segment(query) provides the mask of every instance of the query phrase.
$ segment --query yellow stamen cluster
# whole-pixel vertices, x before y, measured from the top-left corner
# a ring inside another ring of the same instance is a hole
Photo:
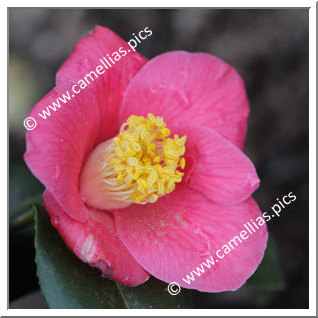
[[[113,190],[117,189],[127,195],[124,200],[142,204],[150,202],[155,203],[159,197],[172,192],[175,188],[175,183],[181,182],[183,175],[178,169],[185,169],[185,159],[182,157],[185,153],[185,149],[186,135],[181,138],[175,134],[173,138],[169,138],[171,133],[161,117],[156,117],[152,114],[148,114],[148,117],[138,116],[133,115],[128,118],[127,122],[122,125],[119,135],[113,139],[113,143],[106,155],[108,163],[105,173],[105,178],[104,182],[109,185],[114,185]],[[113,177],[116,181],[116,187],[113,183]],[[115,173],[110,175],[110,169]]]

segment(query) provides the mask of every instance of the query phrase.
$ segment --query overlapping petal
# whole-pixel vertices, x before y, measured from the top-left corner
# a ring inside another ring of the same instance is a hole
[[[181,126],[173,128],[180,136],[187,135],[185,159],[191,171],[187,171],[184,178],[190,188],[200,192],[209,199],[217,203],[224,205],[234,205],[246,200],[257,188],[259,184],[259,180],[253,164],[245,154],[238,148],[226,139],[210,128],[194,125],[190,125],[186,127]]]
[[[77,82],[92,71],[96,71],[96,66],[103,65],[100,59],[109,67],[104,74],[99,75],[99,78],[93,81],[88,77],[93,84],[90,84],[93,89],[92,98],[97,99],[100,112],[101,124],[98,128],[98,143],[105,140],[118,133],[118,113],[122,102],[124,91],[131,80],[135,75],[148,60],[137,52],[132,50],[128,44],[120,37],[109,29],[101,26],[96,26],[91,34],[82,38],[76,45],[72,53],[59,70],[56,75],[56,85],[59,86],[78,83]],[[117,62],[112,55],[113,52],[117,52],[121,57]],[[120,48],[126,52],[126,54],[118,53]],[[105,59],[109,62],[110,66],[106,63]],[[109,58],[113,60],[115,64],[112,63]],[[93,79],[96,77],[92,75]]]
[[[84,205],[80,199],[78,191],[78,181],[82,165],[88,153],[90,152],[97,137],[97,132],[96,127],[100,126],[100,114],[97,102],[87,92],[83,92],[81,98],[71,100],[65,107],[60,109],[50,118],[41,121],[35,129],[27,133],[27,147],[24,158],[28,166],[35,176],[44,184],[46,188],[55,198],[59,204],[68,214],[79,221],[85,222],[87,219],[87,212]],[[56,88],[45,96],[32,110],[31,115],[35,116],[36,112],[40,110],[41,106],[48,104],[61,93],[62,89]]]
[[[141,206],[133,205],[122,210],[118,210],[114,213],[116,226],[118,235],[135,259],[152,275],[166,282],[176,282],[184,287],[209,292],[218,292],[238,289],[254,272],[262,260],[268,237],[265,223],[252,235],[237,245],[232,244],[235,248],[217,263],[199,277],[194,276],[194,280],[189,284],[182,280],[211,256],[215,258],[215,252],[236,236],[239,236],[242,230],[246,230],[244,223],[262,216],[258,206],[252,198],[240,204],[224,208],[209,201],[199,193],[181,186],[170,195],[162,198],[157,203]]]
[[[65,213],[57,203],[49,192],[45,191],[43,198],[47,210],[51,218],[51,223],[58,231],[65,242],[77,257],[94,267],[99,268],[105,277],[113,279],[127,286],[135,286],[145,282],[149,278],[149,274],[137,263],[117,236],[112,215],[106,212],[91,209],[87,209],[89,217],[87,222],[83,224],[74,220]]]
[[[145,116],[149,112],[163,117],[169,126],[180,124],[185,125],[194,124],[206,126],[212,128],[239,147],[243,147],[249,110],[249,105],[243,80],[233,68],[228,64],[209,54],[177,51],[162,54],[149,61],[133,79],[128,88],[121,110],[120,118],[122,123],[132,114]]]

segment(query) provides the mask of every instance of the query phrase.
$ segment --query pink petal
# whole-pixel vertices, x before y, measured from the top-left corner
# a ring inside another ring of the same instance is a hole
[[[258,230],[236,246],[232,243],[235,248],[216,263],[209,269],[205,268],[205,272],[200,277],[194,276],[194,281],[189,284],[182,280],[199,266],[211,256],[216,259],[215,252],[231,240],[235,236],[240,236],[241,231],[246,230],[244,223],[254,220],[262,215],[255,201],[251,198],[244,202],[237,205],[224,208],[207,200],[199,193],[189,190],[184,187],[179,187],[175,192],[160,199],[154,204],[149,204],[142,206],[135,205],[115,212],[115,220],[117,233],[135,259],[152,275],[168,283],[177,282],[183,287],[208,292],[218,292],[238,289],[256,270],[262,259],[267,241],[267,232],[266,225],[262,225]]]
[[[58,231],[72,252],[83,261],[94,267],[96,267],[101,270],[104,277],[110,278],[122,284],[129,286],[135,286],[145,282],[149,278],[149,274],[137,263],[117,236],[115,229],[113,218],[109,213],[92,209],[88,209],[89,217],[87,223],[83,224],[74,220],[67,215],[60,207],[49,192],[45,191],[43,198],[47,210],[51,218],[51,223]]]
[[[97,128],[100,124],[98,104],[90,95],[83,91],[82,97],[72,100],[63,108],[58,110],[52,117],[46,120],[42,120],[34,130],[27,132],[26,139],[26,151],[24,158],[28,166],[35,176],[44,184],[46,188],[69,215],[75,219],[84,222],[87,218],[87,211],[79,196],[78,187],[80,171],[85,158],[92,148],[97,137]],[[55,88],[42,99],[32,110],[31,116],[35,117],[36,112],[44,105],[48,105],[54,97],[56,98],[61,91],[59,88]]]
[[[56,75],[56,80],[57,86],[77,83],[81,79],[87,74],[95,70],[98,65],[104,66],[100,60],[105,57],[112,67],[107,70],[94,81],[94,93],[99,105],[102,124],[98,127],[99,131],[98,143],[109,138],[109,135],[114,135],[118,133],[118,125],[122,124],[118,122],[118,113],[123,97],[124,91],[131,80],[140,69],[148,60],[137,52],[133,52],[130,47],[123,39],[106,27],[96,26],[90,35],[82,38],[76,45],[72,53],[59,70]],[[116,62],[112,56],[115,51],[122,57]],[[121,56],[124,55],[118,51],[121,48],[126,51],[126,56]],[[115,63],[114,66],[109,58],[110,56]],[[108,64],[103,60],[106,65]]]
[[[204,127],[191,125],[187,127],[179,127],[174,130],[181,136],[187,135],[185,159],[187,164],[192,162],[187,159],[192,157],[194,163],[190,173],[185,175],[186,180],[189,187],[204,194],[207,198],[217,203],[224,205],[231,205],[239,203],[246,200],[255,191],[259,185],[259,180],[253,164],[249,159],[242,151],[226,139],[211,129]]]
[[[61,107],[55,111],[51,110],[52,115],[45,120],[38,115],[44,109],[64,93],[86,73],[95,69],[99,63],[99,59],[116,48],[126,45],[124,41],[108,29],[101,27],[96,27],[93,33],[79,41],[70,57],[62,67],[57,76],[57,86],[37,103],[29,114],[38,120],[38,126],[33,130],[27,132],[27,150],[24,158],[31,171],[45,186],[54,197],[65,212],[78,221],[85,222],[87,218],[87,212],[79,196],[78,185],[81,168],[89,152],[99,143],[117,134],[120,126],[118,122],[118,110],[122,101],[123,93],[130,80],[143,65],[146,60],[136,53],[125,56],[121,59],[94,82],[65,104],[61,103]]]
[[[121,111],[121,121],[125,120],[130,114],[145,115],[150,112],[155,115],[162,116],[169,126],[177,124],[187,125],[192,124],[202,125],[212,128],[240,148],[243,146],[249,109],[249,105],[243,80],[230,65],[211,55],[202,53],[191,54],[186,52],[179,51],[162,54],[149,61],[134,78],[128,88]]]

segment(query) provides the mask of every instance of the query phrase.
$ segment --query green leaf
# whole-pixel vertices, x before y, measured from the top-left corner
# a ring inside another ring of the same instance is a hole
[[[42,292],[46,299],[49,308],[60,308],[64,309],[69,308],[77,309],[82,308],[114,308],[191,308],[192,304],[189,291],[183,290],[176,296],[170,295],[166,290],[167,284],[153,278],[149,279],[145,284],[135,287],[126,287],[110,280],[102,277],[100,271],[91,267],[80,260],[70,252],[55,229],[51,226],[49,216],[42,206],[37,205],[35,213],[35,240],[37,271],[40,285]]]
[[[285,288],[285,282],[282,273],[280,269],[278,255],[278,250],[275,242],[273,236],[269,235],[267,246],[263,260],[259,267],[251,278],[246,282],[250,286],[261,287],[262,289],[273,290],[281,290]]]
[[[43,186],[32,174],[27,167],[23,164],[10,163],[9,168],[9,216],[10,220],[16,218],[30,209],[29,203],[40,203],[42,199],[42,194],[44,190]]]

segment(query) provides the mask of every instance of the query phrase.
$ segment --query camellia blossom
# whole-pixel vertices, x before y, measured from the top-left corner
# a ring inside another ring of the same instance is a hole
[[[100,270],[104,276],[128,286],[143,284],[151,275],[168,283],[177,282],[183,287],[209,292],[236,290],[253,274],[262,260],[267,241],[266,224],[214,266],[188,285],[182,279],[228,241],[239,234],[244,223],[262,216],[260,209],[251,196],[260,183],[253,164],[242,152],[249,111],[249,105],[244,84],[237,72],[228,64],[209,54],[177,51],[162,54],[149,61],[137,52],[127,54],[102,76],[47,119],[40,122],[34,131],[27,131],[27,146],[25,161],[33,173],[46,187],[43,199],[52,223],[72,252],[83,261]],[[79,41],[71,55],[56,74],[56,87],[35,105],[30,114],[34,116],[95,67],[100,57],[121,47],[129,49],[128,44],[107,28],[97,26],[92,33]]]

